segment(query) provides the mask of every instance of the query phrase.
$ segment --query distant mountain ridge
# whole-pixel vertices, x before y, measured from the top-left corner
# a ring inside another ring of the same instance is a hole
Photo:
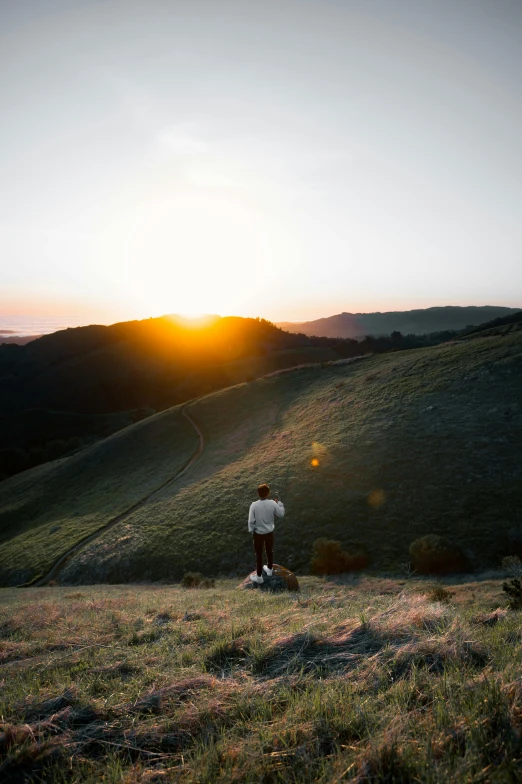
[[[521,308],[513,308],[498,306],[446,306],[406,311],[400,311],[365,313],[344,313],[306,322],[280,322],[275,325],[288,332],[304,334],[308,336],[339,338],[357,338],[367,335],[387,335],[394,331],[398,331],[404,334],[425,334],[439,331],[464,329],[468,326],[474,326],[518,312]]]
[[[0,344],[10,344],[25,345],[30,342],[31,342],[43,336],[41,334],[27,335],[7,335],[4,333],[0,333]]]

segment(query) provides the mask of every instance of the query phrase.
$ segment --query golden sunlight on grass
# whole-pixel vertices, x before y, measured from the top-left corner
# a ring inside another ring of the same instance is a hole
[[[399,579],[346,575],[336,580],[302,576],[300,594],[268,594],[238,591],[236,580],[218,580],[211,589],[151,585],[63,587],[0,591],[0,663],[5,673],[0,692],[0,777],[1,781],[94,782],[137,784],[160,781],[209,784],[265,781],[273,784],[353,781],[362,783],[428,781],[432,784],[519,781],[521,744],[520,614],[502,607],[501,581],[481,579],[473,583],[435,583],[421,579]]]

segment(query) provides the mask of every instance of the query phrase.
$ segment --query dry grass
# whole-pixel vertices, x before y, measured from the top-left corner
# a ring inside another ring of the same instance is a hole
[[[7,782],[296,782],[516,781],[521,777],[522,686],[520,616],[497,606],[500,581],[451,586],[453,603],[430,601],[425,582],[367,578],[345,583],[304,578],[301,596],[239,591],[234,583],[221,581],[212,589],[137,587],[7,590],[0,592],[0,781]]]

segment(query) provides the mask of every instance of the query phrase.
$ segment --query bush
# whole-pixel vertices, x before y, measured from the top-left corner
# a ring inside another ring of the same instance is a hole
[[[340,541],[330,540],[323,538],[318,538],[313,545],[313,554],[311,562],[311,570],[313,574],[320,575],[338,574],[346,572],[361,570],[367,566],[369,561],[368,557],[363,553],[352,554],[342,550]]]
[[[413,541],[409,548],[409,552],[413,567],[418,572],[422,574],[439,574],[463,571],[468,567],[466,557],[458,546],[452,544],[439,535],[430,534]]]
[[[502,588],[508,597],[509,608],[513,610],[518,610],[522,609],[522,584],[520,578],[513,578],[508,581],[503,583]]]
[[[205,578],[201,573],[197,572],[187,572],[183,577],[181,581],[181,585],[186,588],[193,588],[197,587],[206,588],[211,588],[215,586],[215,580],[210,578]]]
[[[522,563],[518,556],[509,556],[502,559],[502,565],[508,572],[511,576],[510,580],[503,583],[502,588],[507,595],[510,609],[514,610],[518,610],[522,609]]]
[[[453,595],[453,593],[446,589],[440,584],[433,587],[426,595],[430,602],[439,602],[449,604]]]
[[[199,572],[188,572],[184,574],[181,580],[181,586],[188,588],[197,587],[201,584],[202,576]]]

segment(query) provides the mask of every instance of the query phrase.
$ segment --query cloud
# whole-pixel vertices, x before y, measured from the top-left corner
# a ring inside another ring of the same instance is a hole
[[[156,136],[156,146],[162,151],[177,156],[191,156],[208,154],[210,151],[210,146],[202,138],[187,131],[182,128],[174,128],[163,129]]]
[[[228,188],[226,189],[239,187],[239,183],[227,174],[221,171],[215,166],[201,166],[197,165],[188,167],[185,173],[185,177],[188,183],[200,188],[211,189],[215,188],[219,189]]]

